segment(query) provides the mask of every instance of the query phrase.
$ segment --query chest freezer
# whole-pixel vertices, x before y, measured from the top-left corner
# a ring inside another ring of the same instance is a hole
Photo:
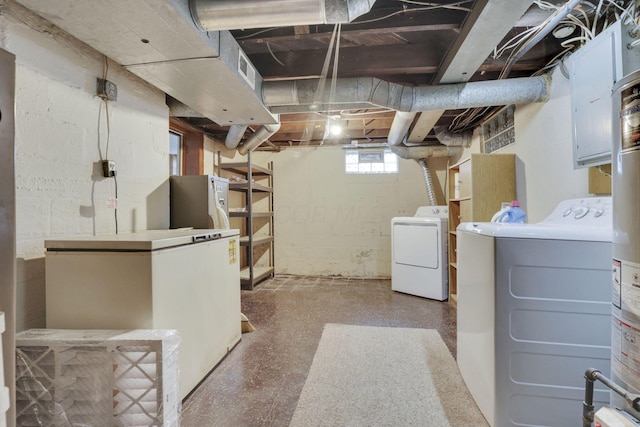
[[[102,236],[74,237],[45,240],[47,328],[60,329],[175,329],[181,334],[181,342],[178,353],[180,376],[180,395],[183,399],[204,377],[241,339],[240,306],[239,247],[238,230],[162,230]]]

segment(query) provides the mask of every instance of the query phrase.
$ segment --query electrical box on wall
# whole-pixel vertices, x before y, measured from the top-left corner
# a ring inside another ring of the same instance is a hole
[[[109,80],[98,78],[97,81],[97,96],[105,100],[110,101],[117,101],[117,85]]]
[[[612,101],[611,96],[614,83],[626,75],[640,68],[640,47],[629,49],[628,45],[634,40],[630,34],[632,27],[626,27],[619,20],[582,47],[568,59],[570,73],[571,103],[574,169],[611,163],[612,137]]]

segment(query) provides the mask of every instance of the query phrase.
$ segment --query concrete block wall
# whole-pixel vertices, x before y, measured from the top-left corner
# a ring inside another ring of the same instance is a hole
[[[120,232],[169,227],[168,158],[168,112],[164,94],[108,60],[107,78],[118,85],[118,100],[109,104],[109,126],[107,126],[105,103],[96,96],[96,78],[104,76],[105,58],[99,53],[48,24],[16,5],[8,4],[0,16],[0,47],[16,55],[16,192],[18,287],[17,330],[45,326],[44,275],[44,240],[50,237],[115,233],[114,205],[116,185],[115,179],[103,177],[100,160],[107,157],[116,162],[118,201],[118,228]]]
[[[341,147],[303,148],[286,149],[278,153],[253,152],[253,162],[263,165],[270,161],[274,162],[275,240],[276,273],[310,275],[356,277],[391,277],[391,218],[398,216],[413,216],[418,206],[429,204],[426,188],[421,169],[416,161],[399,159],[399,174],[346,175],[344,171],[344,151]],[[434,169],[432,178],[440,203],[444,203],[442,192],[446,159],[432,159],[440,172]]]

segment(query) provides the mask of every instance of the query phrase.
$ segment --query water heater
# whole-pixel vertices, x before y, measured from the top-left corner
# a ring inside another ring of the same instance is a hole
[[[612,347],[611,368],[613,380],[631,392],[640,394],[640,70],[630,74],[615,84],[613,92],[613,144],[612,175],[613,217],[612,300]],[[611,393],[611,403],[640,418],[640,413],[630,408],[623,399],[615,393]]]

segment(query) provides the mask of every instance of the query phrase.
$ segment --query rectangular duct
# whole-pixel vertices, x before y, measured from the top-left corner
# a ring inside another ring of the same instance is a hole
[[[23,5],[62,29],[120,64],[149,83],[221,125],[277,123],[277,119],[262,103],[261,92],[262,80],[229,32],[203,32],[196,27],[192,20],[187,0],[105,0],[101,1],[49,0],[16,0]],[[253,74],[253,86],[250,78]]]

